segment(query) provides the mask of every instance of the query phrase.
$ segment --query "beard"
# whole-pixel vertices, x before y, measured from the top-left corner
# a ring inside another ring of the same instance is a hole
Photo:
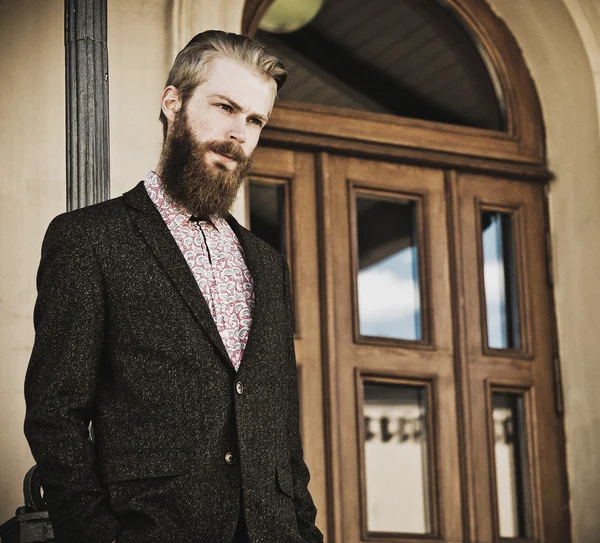
[[[164,143],[159,164],[159,174],[166,192],[175,202],[193,216],[205,219],[212,217],[225,218],[235,201],[239,188],[246,178],[251,167],[252,157],[248,157],[240,146],[234,142],[213,140],[205,142],[199,141],[189,128],[184,107],[177,115]],[[238,162],[233,170],[227,169],[226,165],[218,162],[211,164],[206,159],[209,150],[229,156]]]

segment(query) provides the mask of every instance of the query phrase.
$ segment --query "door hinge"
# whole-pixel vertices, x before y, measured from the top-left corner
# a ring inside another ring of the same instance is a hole
[[[561,374],[560,359],[558,355],[553,356],[554,385],[555,391],[555,405],[557,417],[558,416],[562,418],[564,412],[563,395]]]

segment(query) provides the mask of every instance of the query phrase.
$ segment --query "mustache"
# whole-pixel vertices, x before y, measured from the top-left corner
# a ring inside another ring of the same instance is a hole
[[[234,142],[213,140],[211,141],[205,142],[206,148],[214,152],[228,156],[233,159],[242,164],[247,162],[249,158],[240,146]]]

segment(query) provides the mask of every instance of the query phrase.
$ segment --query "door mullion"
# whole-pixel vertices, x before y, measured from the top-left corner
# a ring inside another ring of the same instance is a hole
[[[336,393],[338,389],[336,385],[338,370],[336,366],[337,357],[335,299],[335,284],[336,280],[334,252],[335,248],[335,227],[331,211],[332,196],[330,155],[321,151],[317,157],[317,174],[316,178],[318,207],[319,252],[321,261],[320,271],[322,331],[323,373],[325,396],[324,401],[325,409],[324,413],[327,486],[328,531],[326,535],[329,543],[343,543],[343,521],[341,464],[337,459],[341,458],[340,433],[340,411]]]
[[[469,389],[469,372],[467,352],[467,336],[464,277],[462,254],[462,243],[460,209],[460,198],[458,192],[458,176],[456,170],[446,171],[445,184],[447,206],[449,255],[450,261],[450,279],[452,303],[453,323],[456,397],[458,418],[458,434],[463,437],[459,441],[461,472],[461,487],[463,523],[465,542],[477,542],[477,514],[475,501],[473,456],[471,414],[471,405]]]

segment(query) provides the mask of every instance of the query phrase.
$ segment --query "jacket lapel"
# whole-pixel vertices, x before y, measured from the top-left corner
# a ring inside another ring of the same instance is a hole
[[[241,226],[233,216],[229,215],[227,221],[236,235],[242,247],[246,264],[253,280],[254,304],[252,312],[252,323],[241,364],[242,368],[245,356],[258,333],[263,323],[267,301],[267,289],[270,283],[269,279],[266,275],[266,271],[269,267],[265,263],[263,257],[259,239],[245,228]]]
[[[123,195],[124,201],[135,210],[132,214],[133,221],[139,232],[174,285],[219,352],[227,362],[228,366],[232,368],[231,362],[205,299],[200,290],[187,263],[164,221],[148,195],[142,181],[136,187]]]

